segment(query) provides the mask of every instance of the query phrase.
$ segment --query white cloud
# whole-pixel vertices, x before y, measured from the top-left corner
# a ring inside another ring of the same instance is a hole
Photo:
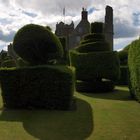
[[[88,10],[92,8],[96,8],[95,9],[89,16],[89,20],[90,22],[99,21],[104,21],[105,10],[105,6],[108,5],[112,6],[114,11],[114,30],[115,44],[115,48],[121,47],[126,44],[125,40],[129,40],[127,42],[129,42],[130,38],[135,38],[139,35],[140,29],[139,23],[140,16],[134,17],[134,13],[140,13],[139,4],[140,6],[140,1],[138,0],[133,0],[133,2],[130,0],[96,0],[50,0],[52,1],[46,0],[0,0],[0,40],[2,45],[0,47],[4,45],[4,43],[3,42],[8,43],[6,42],[12,41],[14,34],[19,28],[26,24],[30,23],[34,23],[43,25],[47,25],[51,26],[51,28],[55,29],[55,24],[59,21],[64,20],[63,15],[63,8],[65,7],[66,11],[66,15],[65,19],[66,23],[70,23],[73,19],[76,25],[79,21],[81,17],[81,11],[82,7],[84,7]],[[118,42],[120,43],[116,43],[116,40]]]

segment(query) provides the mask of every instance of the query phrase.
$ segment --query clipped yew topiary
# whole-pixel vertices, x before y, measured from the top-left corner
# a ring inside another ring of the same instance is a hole
[[[101,92],[110,91],[114,89],[114,87],[113,82],[119,78],[119,72],[120,74],[119,65],[119,61],[117,52],[113,51],[110,51],[110,47],[108,42],[105,40],[104,29],[104,24],[100,22],[96,22],[91,24],[91,33],[85,36],[78,47],[70,51],[70,64],[76,68],[76,79],[81,81],[77,83],[77,90],[83,92],[88,92],[86,91],[95,92]]]
[[[131,95],[131,96],[140,102],[140,39],[133,41],[130,46],[129,48],[128,59],[129,74],[130,78],[129,76],[130,80],[129,87]]]
[[[0,68],[0,81],[2,91],[2,95],[4,107],[9,108],[17,109],[18,108],[26,109],[39,108],[51,109],[66,110],[70,109],[73,101],[74,85],[75,84],[74,79],[74,69],[66,66],[59,63],[63,56],[63,48],[61,43],[59,39],[51,32],[44,27],[39,25],[29,24],[21,28],[16,34],[14,38],[13,47],[15,51],[19,56],[17,63],[18,67],[12,68]],[[58,63],[53,63],[57,61]]]
[[[49,65],[44,65],[40,66],[34,66],[18,68],[12,68],[8,69],[4,68],[0,70],[0,77],[2,93],[3,103],[5,108],[9,108],[16,109],[14,108],[29,109],[37,108],[52,109],[50,110],[56,109],[61,110],[70,109],[73,100],[74,86],[74,77],[73,70],[70,68],[65,66]]]
[[[26,61],[31,65],[38,65],[47,64],[51,61],[61,59],[59,58],[63,57],[63,51],[62,46],[58,38],[50,31],[46,28],[42,26],[33,24],[28,24],[21,28],[16,34],[14,38],[13,45],[13,47],[15,51],[22,59]]]

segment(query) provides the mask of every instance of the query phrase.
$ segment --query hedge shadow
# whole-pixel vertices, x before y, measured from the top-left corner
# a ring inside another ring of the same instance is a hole
[[[30,111],[26,110],[21,110],[23,111],[17,110],[3,110],[3,111],[0,116],[0,121],[6,121],[19,122],[17,121],[23,122],[23,126],[26,132],[33,136],[33,137],[37,138],[41,140],[46,140],[50,139],[55,140],[61,139],[59,140],[85,140],[90,135],[93,130],[94,125],[93,122],[92,110],[89,104],[86,102],[80,99],[76,99],[77,101],[77,109],[73,111],[59,111],[33,110]]]

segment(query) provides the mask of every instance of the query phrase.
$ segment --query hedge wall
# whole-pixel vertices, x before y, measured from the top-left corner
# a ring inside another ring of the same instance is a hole
[[[94,78],[102,77],[103,78],[113,80],[117,80],[119,77],[119,72],[120,74],[119,67],[119,62],[117,52],[101,52],[95,53],[97,52],[85,53],[80,53],[76,50],[71,50],[70,53],[70,64],[76,68],[76,79],[81,80],[89,81],[93,81]]]
[[[14,68],[0,69],[0,77],[2,93],[3,103],[4,101],[4,107],[9,108],[24,108],[28,109],[32,108],[36,108],[57,109],[69,109],[70,106],[72,101],[74,89],[74,80],[73,71],[71,68],[64,66],[33,66],[35,67]]]
[[[132,43],[129,49],[128,59],[128,63],[130,75],[130,86],[129,86],[132,97],[133,97],[139,101],[140,103],[140,39],[137,40],[133,42]]]

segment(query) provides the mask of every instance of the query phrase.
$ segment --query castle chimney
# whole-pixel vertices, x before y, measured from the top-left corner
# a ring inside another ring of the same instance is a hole
[[[82,20],[87,20],[88,18],[88,13],[85,8],[82,8]]]

